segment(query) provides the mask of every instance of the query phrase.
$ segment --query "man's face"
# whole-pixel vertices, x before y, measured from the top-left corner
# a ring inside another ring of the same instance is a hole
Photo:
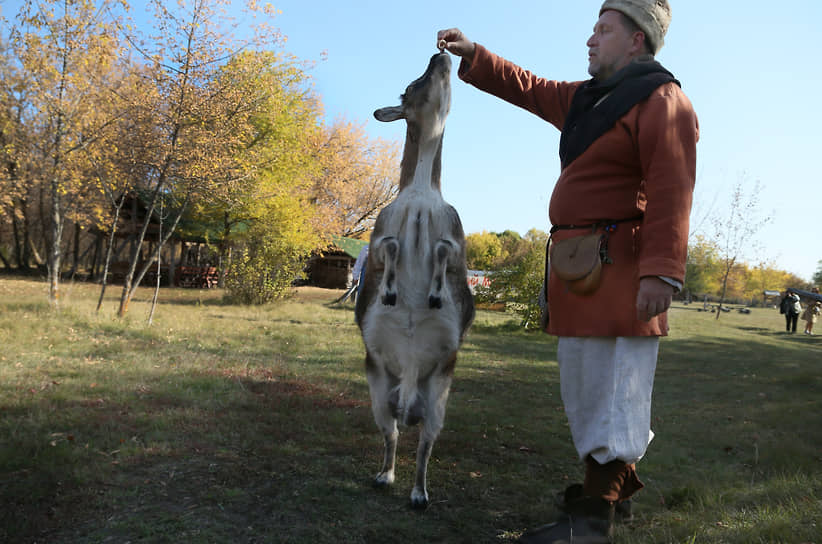
[[[635,49],[634,37],[628,30],[622,20],[622,16],[619,12],[612,10],[606,10],[599,18],[594,28],[594,32],[587,42],[589,50],[589,64],[588,71],[590,75],[599,81],[603,81],[628,64],[632,58],[632,53]]]

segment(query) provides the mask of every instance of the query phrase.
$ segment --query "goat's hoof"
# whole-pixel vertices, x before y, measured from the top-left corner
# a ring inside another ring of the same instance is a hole
[[[412,491],[411,498],[411,507],[416,510],[423,510],[427,508],[429,504],[428,498],[426,492],[419,492],[416,488]]]
[[[442,307],[442,298],[440,297],[431,295],[429,298],[428,302],[429,304],[429,308],[434,309],[441,309]]]
[[[395,306],[396,305],[397,295],[396,293],[387,293],[382,297],[382,301],[383,305],[391,306]]]
[[[386,472],[380,472],[375,478],[373,482],[373,487],[380,489],[386,488],[390,486],[394,483],[394,474]]]

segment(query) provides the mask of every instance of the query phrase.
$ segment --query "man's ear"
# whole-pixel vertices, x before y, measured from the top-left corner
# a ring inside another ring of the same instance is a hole
[[[650,53],[650,48],[647,44],[647,37],[643,31],[637,31],[633,33],[632,39],[631,52],[633,56],[636,56]]]

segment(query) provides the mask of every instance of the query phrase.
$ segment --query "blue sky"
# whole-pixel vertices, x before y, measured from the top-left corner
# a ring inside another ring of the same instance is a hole
[[[718,2],[714,0],[672,0],[673,20],[658,60],[680,79],[699,116],[701,133],[693,224],[707,226],[702,218],[725,205],[736,182],[761,182],[760,206],[762,215],[774,218],[756,235],[762,249],[745,256],[749,263],[771,260],[777,266],[810,280],[822,256],[822,201],[818,158],[822,153],[818,132],[822,122],[818,101],[822,84],[818,23],[822,18],[822,2],[801,0],[782,7],[771,2]],[[285,49],[306,60],[328,55],[312,72],[329,120],[340,117],[365,124],[371,136],[402,141],[405,128],[402,123],[383,124],[373,120],[372,111],[395,103],[407,84],[422,73],[435,49],[436,30],[458,26],[473,40],[541,76],[566,81],[587,79],[587,41],[601,4],[598,0],[489,1],[455,2],[416,0],[410,3],[358,0],[346,2],[282,0],[273,4],[282,11],[274,23],[289,38]],[[455,62],[451,113],[446,129],[443,157],[443,196],[458,209],[467,232],[514,230],[523,234],[533,227],[548,231],[547,204],[559,171],[557,130],[539,119],[457,80]]]
[[[658,60],[676,75],[697,111],[701,127],[692,225],[708,234],[705,217],[724,208],[737,181],[761,182],[760,215],[773,218],[756,235],[761,248],[743,256],[752,265],[764,260],[809,280],[822,257],[822,209],[819,131],[822,115],[818,102],[822,85],[819,22],[822,18],[822,1],[798,0],[784,7],[769,1],[723,2],[712,0],[672,0],[673,20]],[[602,0],[529,0],[452,2],[421,0],[406,3],[377,0],[273,0],[280,13],[273,22],[288,38],[284,49],[302,59],[318,61],[311,73],[323,102],[328,123],[339,117],[364,125],[370,136],[403,141],[405,128],[402,122],[384,124],[372,119],[375,108],[396,104],[406,85],[422,73],[435,49],[436,30],[458,26],[469,38],[541,76],[561,80],[587,79],[587,42]],[[535,117],[457,80],[455,61],[451,112],[446,129],[443,156],[443,196],[459,210],[466,232],[514,230],[522,234],[533,228],[548,231],[547,205],[559,172],[557,129]],[[20,0],[0,0],[0,9],[10,16]],[[135,18],[143,14],[142,2],[133,1]]]

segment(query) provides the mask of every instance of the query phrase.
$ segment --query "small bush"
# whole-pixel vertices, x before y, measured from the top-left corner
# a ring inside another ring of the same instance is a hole
[[[226,276],[227,299],[231,302],[243,304],[264,304],[287,297],[293,280],[301,275],[302,260],[299,252],[291,248],[262,243],[241,250],[239,255],[235,256]]]
[[[505,302],[507,308],[522,318],[521,325],[526,328],[535,328],[539,326],[541,309],[539,303],[539,295],[544,281],[546,233],[531,230],[522,241],[525,246],[525,250],[520,257],[501,270],[493,271],[489,273],[490,287],[477,289],[475,299],[480,303]]]

